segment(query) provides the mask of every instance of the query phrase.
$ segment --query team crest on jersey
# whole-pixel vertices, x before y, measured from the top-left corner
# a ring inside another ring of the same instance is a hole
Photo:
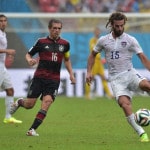
[[[128,42],[121,42],[122,47],[126,47],[127,43]]]
[[[62,52],[64,51],[64,46],[63,45],[59,45],[59,51]]]

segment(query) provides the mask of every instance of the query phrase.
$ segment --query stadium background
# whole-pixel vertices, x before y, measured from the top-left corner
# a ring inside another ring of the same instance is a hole
[[[24,58],[25,54],[28,50],[35,42],[39,37],[48,36],[47,24],[50,18],[55,17],[61,18],[63,22],[63,28],[61,36],[66,39],[70,41],[71,45],[71,55],[72,65],[74,69],[77,80],[77,84],[74,86],[70,85],[69,81],[67,77],[67,72],[63,69],[61,74],[62,80],[61,85],[59,90],[59,94],[70,96],[78,96],[80,97],[84,95],[85,70],[87,61],[88,53],[89,55],[88,44],[90,37],[91,39],[93,28],[99,25],[102,31],[102,35],[108,32],[105,28],[106,21],[108,16],[112,11],[116,10],[124,11],[129,17],[129,22],[128,20],[126,31],[137,38],[141,45],[146,55],[150,58],[150,31],[149,33],[150,15],[149,13],[150,9],[150,2],[146,0],[139,1],[139,9],[135,9],[135,0],[127,0],[123,1],[119,0],[100,0],[102,1],[94,0],[55,0],[56,4],[50,4],[53,0],[10,0],[0,0],[0,11],[5,14],[8,18],[8,26],[6,30],[8,39],[8,48],[12,48],[16,49],[15,61],[13,65],[9,70],[14,84],[15,92],[15,96],[26,96],[27,88],[32,76],[34,70],[33,68],[29,68]],[[149,78],[149,73],[144,68],[136,56],[135,58],[134,56],[133,61],[134,66],[145,76]],[[103,92],[100,79],[96,77],[95,81],[92,88],[98,92],[99,96],[103,96],[105,93]],[[92,5],[94,7],[93,1],[99,4],[97,9],[92,9]],[[37,12],[40,15],[37,17],[31,17],[34,13],[36,16]],[[106,76],[107,74],[107,66],[105,66],[106,70]],[[4,96],[3,92],[0,96]],[[20,17],[22,13],[23,17]],[[46,17],[43,17],[43,13]],[[67,3],[70,2],[70,5]]]

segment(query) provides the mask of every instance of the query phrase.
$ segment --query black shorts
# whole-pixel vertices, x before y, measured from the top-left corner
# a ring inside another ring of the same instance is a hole
[[[39,98],[37,97],[41,96],[41,101],[42,99],[42,97],[47,95],[51,95],[51,96],[53,99],[54,100],[58,92],[58,88],[59,88],[60,81],[46,80],[48,79],[38,78],[33,78],[29,87],[29,92],[28,90],[27,98]]]

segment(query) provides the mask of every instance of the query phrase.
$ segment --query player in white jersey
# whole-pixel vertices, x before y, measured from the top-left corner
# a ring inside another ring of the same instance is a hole
[[[145,55],[137,40],[133,37],[125,33],[124,32],[124,27],[127,20],[127,18],[124,14],[119,12],[116,12],[111,14],[105,28],[110,27],[112,31],[108,34],[102,37],[100,37],[97,43],[90,54],[88,60],[87,70],[86,81],[90,85],[93,78],[92,75],[92,67],[94,63],[95,56],[103,50],[105,54],[106,60],[108,66],[109,78],[114,95],[119,105],[123,110],[123,112],[124,112],[128,122],[138,134],[140,137],[140,141],[143,142],[148,142],[149,140],[147,133],[145,133],[144,129],[140,126],[136,124],[134,117],[134,113],[132,111],[132,106],[131,102],[132,98],[132,92],[143,91],[150,92],[150,82],[146,79],[141,76],[133,67],[132,62],[132,58],[133,54],[137,54],[137,55],[145,67],[149,70],[150,70],[150,62]]]
[[[1,14],[0,17],[0,91],[5,91],[6,93],[5,101],[6,111],[5,117],[3,121],[5,123],[22,123],[22,121],[18,120],[11,116],[10,111],[10,107],[11,105],[14,101],[14,90],[12,85],[10,76],[5,66],[6,55],[8,58],[8,59],[12,60],[15,54],[15,50],[13,49],[7,49],[7,41],[5,29],[7,25],[7,17],[5,15]]]

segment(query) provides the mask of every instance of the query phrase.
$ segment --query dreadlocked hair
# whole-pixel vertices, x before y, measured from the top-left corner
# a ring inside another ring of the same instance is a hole
[[[119,12],[115,12],[111,14],[106,25],[106,29],[108,26],[111,27],[111,25],[112,25],[114,20],[124,20],[124,23],[126,23],[127,20],[127,17],[123,13]],[[109,26],[110,25],[110,26]]]

